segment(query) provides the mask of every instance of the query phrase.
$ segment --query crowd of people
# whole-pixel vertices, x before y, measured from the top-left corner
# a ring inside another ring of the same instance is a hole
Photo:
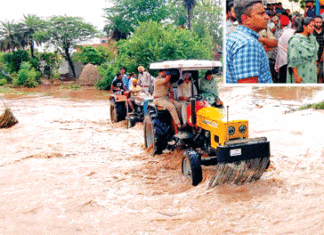
[[[319,83],[323,83],[323,59],[324,55],[323,50],[324,41],[323,20],[323,15],[316,15],[316,11],[313,1],[306,1],[306,5],[304,15],[296,14],[291,14],[290,9],[283,9],[281,2],[271,4],[263,5],[261,0],[235,0],[233,1],[227,1],[226,42],[226,64],[227,68],[226,79],[226,83]]]

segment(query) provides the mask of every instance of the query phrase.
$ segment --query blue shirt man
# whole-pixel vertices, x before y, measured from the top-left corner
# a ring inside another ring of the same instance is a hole
[[[240,17],[239,20],[240,25],[236,26],[236,28],[232,33],[227,36],[226,43],[226,83],[239,83],[243,82],[248,83],[273,83],[270,71],[269,61],[265,51],[262,45],[258,40],[259,37],[258,32],[267,27],[267,22],[269,18],[261,2],[257,0],[234,0],[234,6],[235,14]]]
[[[304,17],[308,17],[315,18],[316,14],[316,8],[313,3],[312,1],[306,1],[305,11],[304,13]]]

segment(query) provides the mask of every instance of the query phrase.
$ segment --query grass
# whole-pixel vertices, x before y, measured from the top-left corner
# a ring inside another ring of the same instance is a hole
[[[25,92],[17,91],[13,89],[9,86],[7,85],[3,85],[5,86],[0,86],[0,93],[2,94],[17,95],[27,95],[33,93],[31,92]]]
[[[295,109],[292,109],[286,113],[289,113],[302,110],[313,108],[314,109],[324,109],[324,101],[321,101],[321,102],[310,104],[306,104],[299,107]]]
[[[81,88],[81,86],[77,84],[70,83],[68,84],[63,85],[62,84],[61,89],[68,89],[77,90]]]
[[[324,109],[324,101],[320,101],[322,102],[317,103],[302,105],[304,106],[299,107],[299,110],[307,109],[311,108],[318,109]]]

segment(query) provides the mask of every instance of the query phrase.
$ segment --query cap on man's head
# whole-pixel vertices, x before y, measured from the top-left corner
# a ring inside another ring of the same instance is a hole
[[[137,79],[135,79],[131,82],[134,84],[137,83]]]
[[[254,4],[255,3],[262,3],[262,0],[234,0],[234,8],[246,8]]]

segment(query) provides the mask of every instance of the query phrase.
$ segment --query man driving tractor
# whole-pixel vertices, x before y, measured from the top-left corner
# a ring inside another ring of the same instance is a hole
[[[202,99],[207,101],[211,106],[218,107],[223,105],[223,103],[220,99],[219,96],[218,85],[217,81],[213,76],[213,74],[211,70],[209,70],[204,74],[206,75],[199,80],[199,85],[200,95],[202,98]]]

